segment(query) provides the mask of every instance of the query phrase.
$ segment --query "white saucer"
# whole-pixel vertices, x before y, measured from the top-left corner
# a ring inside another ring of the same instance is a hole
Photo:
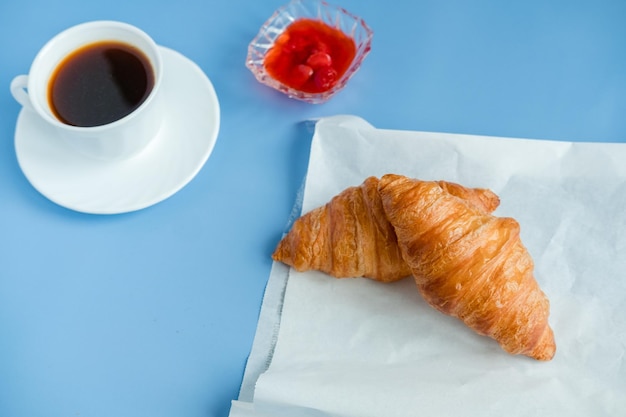
[[[164,69],[162,92],[166,108],[162,127],[158,135],[139,155],[127,160],[111,162],[98,160],[84,156],[55,138],[48,125],[33,112],[23,109],[18,117],[15,136],[15,145],[18,162],[25,176],[35,189],[55,203],[79,212],[102,214],[111,214],[135,211],[155,204],[171,196],[192,180],[202,167],[211,153],[216,142],[220,123],[220,112],[219,103],[212,83],[197,65],[176,51],[161,46]]]

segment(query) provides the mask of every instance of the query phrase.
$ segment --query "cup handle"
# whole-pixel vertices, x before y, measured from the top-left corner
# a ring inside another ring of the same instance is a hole
[[[28,79],[28,75],[17,75],[12,81],[10,85],[10,89],[11,93],[16,101],[24,107],[33,110],[33,107],[29,96],[27,91]]]

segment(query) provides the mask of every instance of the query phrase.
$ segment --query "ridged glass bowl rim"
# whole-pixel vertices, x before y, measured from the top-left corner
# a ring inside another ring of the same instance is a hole
[[[363,19],[349,12],[340,6],[332,5],[323,0],[292,0],[291,2],[277,9],[261,27],[257,35],[249,44],[246,66],[254,75],[258,81],[283,93],[292,98],[316,104],[325,102],[336,93],[345,87],[348,81],[356,72],[371,49],[373,32]],[[294,21],[302,18],[311,18],[320,20],[332,27],[340,30],[352,38],[356,45],[356,55],[348,69],[331,89],[320,93],[309,93],[300,91],[285,85],[271,77],[266,71],[264,65],[264,59],[266,54],[273,45],[276,39]]]

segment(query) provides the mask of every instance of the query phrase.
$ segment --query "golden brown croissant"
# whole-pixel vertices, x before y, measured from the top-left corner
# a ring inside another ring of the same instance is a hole
[[[401,256],[394,230],[389,222],[383,209],[378,191],[378,177],[369,177],[359,186],[349,187],[336,196],[328,203],[309,212],[295,221],[289,233],[281,240],[272,256],[274,260],[288,264],[299,271],[318,270],[339,278],[346,277],[365,277],[384,282],[392,282],[410,276],[411,270]],[[485,211],[492,212],[499,204],[499,197],[489,190],[467,188],[454,183],[440,181],[438,184],[453,194],[465,199]]]
[[[444,190],[439,184],[411,179],[390,173],[382,177],[379,184],[379,191],[387,218],[394,227],[404,259],[409,264],[421,294],[429,304],[444,313],[459,318],[478,333],[493,338],[509,353],[526,355],[539,360],[552,359],[556,348],[552,330],[548,323],[549,301],[539,287],[533,275],[534,264],[528,252],[521,242],[518,223],[514,219],[495,217]]]
[[[312,210],[295,221],[289,233],[281,240],[272,256],[274,260],[288,264],[299,271],[310,270],[319,270],[336,277],[366,277],[385,282],[393,281],[409,276],[411,272],[407,264],[403,260],[397,244],[393,228],[386,219],[378,193],[378,178],[370,177],[359,186],[347,188],[325,205]]]

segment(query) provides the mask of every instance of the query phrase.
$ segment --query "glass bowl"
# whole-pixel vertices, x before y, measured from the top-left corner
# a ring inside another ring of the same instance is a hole
[[[249,43],[246,65],[256,78],[260,82],[283,93],[292,98],[315,104],[323,103],[346,86],[348,81],[360,67],[371,48],[373,32],[366,24],[363,19],[350,13],[343,8],[331,5],[322,0],[293,0],[288,4],[276,10],[270,18],[263,24],[255,38]],[[264,65],[264,61],[267,53],[274,45],[276,40],[290,24],[299,19],[305,18],[319,20],[331,27],[339,30],[354,40],[356,48],[356,55],[345,72],[330,89],[322,92],[304,92],[286,85],[272,77],[267,71]]]

